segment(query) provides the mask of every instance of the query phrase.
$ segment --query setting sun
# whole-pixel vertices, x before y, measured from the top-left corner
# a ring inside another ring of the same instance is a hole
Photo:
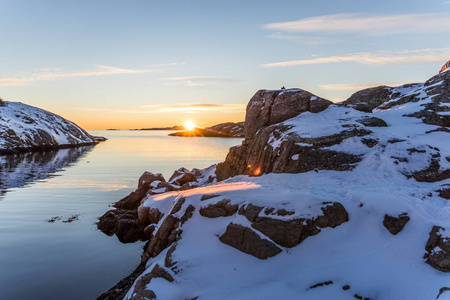
[[[189,131],[194,130],[195,128],[195,123],[192,121],[186,121],[184,124],[185,129]]]

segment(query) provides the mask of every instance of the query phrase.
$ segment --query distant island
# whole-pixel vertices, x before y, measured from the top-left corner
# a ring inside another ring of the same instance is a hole
[[[237,138],[244,137],[244,122],[240,122],[236,123],[232,122],[223,123],[219,124],[206,128],[196,128],[192,130],[188,130],[172,133],[168,136],[189,137],[216,137]]]
[[[130,131],[145,130],[185,130],[185,127],[181,125],[177,126],[167,127],[157,127],[149,128],[133,129],[129,129]]]
[[[121,129],[107,129],[105,130],[112,131],[119,131]]]

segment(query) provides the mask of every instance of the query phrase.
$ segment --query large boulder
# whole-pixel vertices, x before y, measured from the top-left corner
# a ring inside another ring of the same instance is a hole
[[[274,244],[266,239],[262,239],[258,234],[251,229],[247,227],[237,224],[230,223],[227,227],[225,232],[219,237],[220,241],[243,252],[251,255],[260,259],[266,259],[273,256],[279,254],[282,250]]]
[[[252,97],[247,106],[244,131],[246,140],[252,138],[258,130],[269,125],[277,124],[300,114],[301,113],[309,111],[315,113],[325,110],[332,102],[328,100],[318,97],[306,91],[297,89],[289,89],[287,90],[276,90],[272,91],[266,90],[260,90]]]
[[[132,243],[137,241],[146,239],[144,232],[145,226],[139,222],[138,217],[137,211],[133,210],[118,209],[114,209],[107,212],[99,219],[97,226],[99,230],[108,235],[111,236],[115,234],[119,240],[123,243]]]

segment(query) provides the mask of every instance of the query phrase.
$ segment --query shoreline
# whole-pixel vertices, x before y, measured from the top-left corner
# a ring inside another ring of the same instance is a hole
[[[100,141],[98,140],[93,141],[95,142],[90,142],[74,144],[49,145],[43,145],[27,147],[17,147],[10,149],[0,149],[0,156],[7,155],[19,154],[31,152],[41,152],[57,150],[64,149],[81,147],[86,146],[93,146],[97,145]]]

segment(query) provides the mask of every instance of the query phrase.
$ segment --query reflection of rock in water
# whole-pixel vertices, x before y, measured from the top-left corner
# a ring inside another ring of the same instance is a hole
[[[68,167],[69,167],[76,162],[83,156],[87,154],[94,146],[84,146],[82,147],[72,148],[57,150],[42,152],[31,152],[19,154],[0,156],[0,198],[6,192],[2,189],[22,187],[35,181],[45,179],[55,175],[53,174]]]

